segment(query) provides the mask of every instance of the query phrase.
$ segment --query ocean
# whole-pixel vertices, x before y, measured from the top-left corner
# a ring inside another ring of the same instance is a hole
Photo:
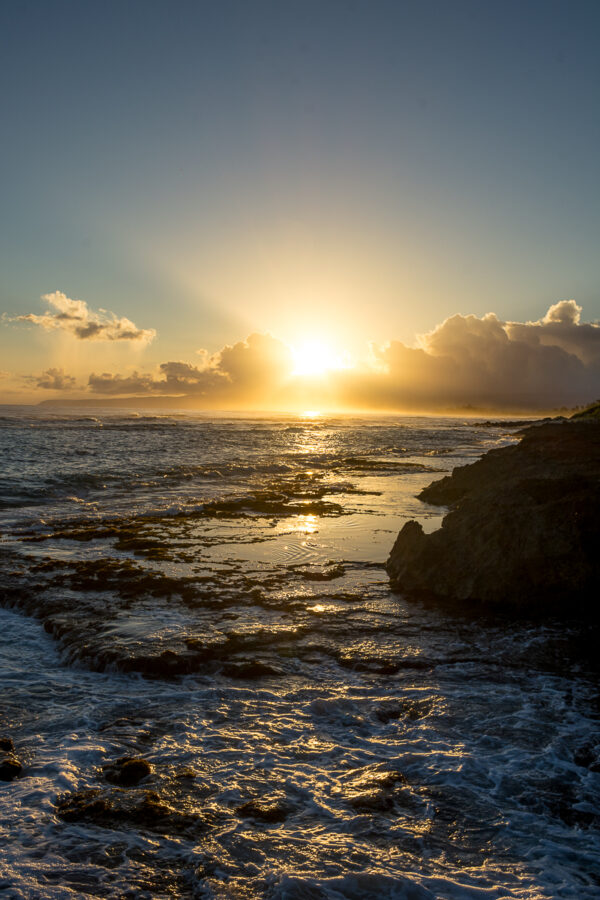
[[[595,636],[580,621],[516,619],[410,601],[390,590],[384,565],[397,533],[407,519],[417,518],[427,531],[440,527],[444,511],[416,499],[421,487],[494,448],[515,441],[515,425],[445,418],[385,416],[158,414],[0,407],[0,738],[12,740],[23,774],[0,785],[0,896],[9,900],[208,898],[463,900],[510,898],[584,900],[600,897],[600,714]],[[126,757],[144,760],[130,781],[122,774]]]

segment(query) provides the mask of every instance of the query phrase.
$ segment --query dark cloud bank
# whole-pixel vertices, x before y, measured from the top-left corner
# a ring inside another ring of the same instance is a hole
[[[215,408],[223,407],[292,408],[306,404],[355,409],[444,411],[469,407],[493,410],[534,410],[576,405],[594,400],[600,392],[600,325],[581,322],[581,308],[572,300],[564,300],[550,307],[545,317],[533,323],[503,322],[493,312],[482,317],[454,315],[420,339],[416,349],[394,340],[384,348],[372,347],[373,365],[331,372],[322,380],[293,377],[293,358],[288,346],[268,335],[253,334],[245,341],[226,347],[212,357],[205,354],[197,367],[185,362],[165,362],[155,374],[134,373],[126,376],[108,373],[89,375],[89,390],[99,397],[173,398],[173,405]]]

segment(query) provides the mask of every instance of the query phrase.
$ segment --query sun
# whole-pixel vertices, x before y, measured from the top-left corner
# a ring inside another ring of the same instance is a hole
[[[318,339],[310,339],[291,347],[294,363],[292,375],[315,377],[321,376],[330,371],[349,367],[348,361],[335,352],[326,342]]]

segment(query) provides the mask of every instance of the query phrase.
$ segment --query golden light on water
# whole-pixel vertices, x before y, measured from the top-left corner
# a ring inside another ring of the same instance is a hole
[[[315,533],[318,529],[318,518],[315,514],[298,515],[292,530],[308,534]]]
[[[335,611],[336,608],[334,604],[323,604],[320,603],[307,607],[307,611],[316,614],[321,614],[330,611]]]

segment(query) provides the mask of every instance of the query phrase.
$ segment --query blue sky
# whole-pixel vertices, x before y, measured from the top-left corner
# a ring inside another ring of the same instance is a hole
[[[365,341],[411,340],[453,314],[496,312],[501,319],[536,320],[556,301],[575,297],[587,321],[600,318],[598,239],[600,232],[600,181],[598,177],[600,58],[600,5],[596,2],[343,2],[336,0],[293,2],[4,2],[0,8],[1,232],[2,310],[12,315],[44,312],[40,295],[57,290],[157,331],[157,338],[143,351],[148,365],[168,359],[190,359],[201,346],[212,352],[255,331],[270,332],[284,340],[323,333],[356,354]],[[50,365],[57,358],[52,336],[20,323],[1,329],[2,369]]]

